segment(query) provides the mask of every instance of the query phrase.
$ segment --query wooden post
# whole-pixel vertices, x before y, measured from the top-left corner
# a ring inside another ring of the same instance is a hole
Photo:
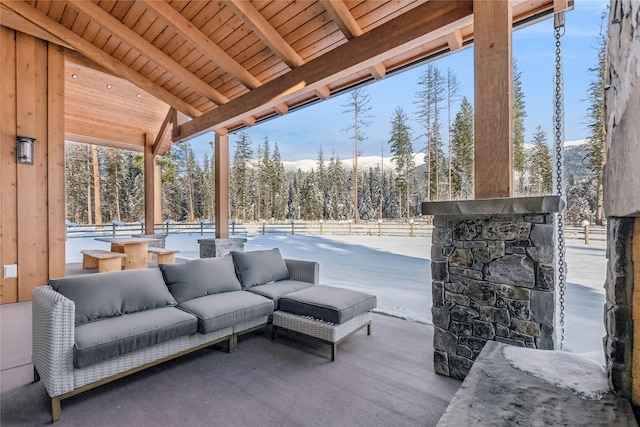
[[[635,217],[634,222],[632,245],[632,266],[626,266],[630,270],[628,274],[633,276],[633,292],[630,303],[632,313],[631,314],[632,322],[628,322],[633,325],[633,336],[632,359],[629,363],[631,364],[631,401],[636,406],[640,404],[640,339],[637,338],[640,336],[639,326],[640,322],[640,229],[640,217]]]
[[[229,158],[228,135],[216,133],[215,138],[215,230],[216,238],[229,238]]]
[[[475,199],[507,197],[513,196],[514,181],[513,172],[512,115],[513,104],[512,93],[512,1],[496,1],[474,0],[474,60],[475,78],[474,82],[475,136]]]
[[[145,234],[150,235],[154,235],[155,233],[154,225],[155,215],[155,193],[154,189],[155,183],[155,166],[153,150],[154,136],[150,133],[146,133],[145,136],[144,163],[144,180],[145,202]]]

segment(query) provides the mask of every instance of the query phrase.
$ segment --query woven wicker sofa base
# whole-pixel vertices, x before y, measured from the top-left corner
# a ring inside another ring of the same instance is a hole
[[[332,345],[331,356],[331,360],[335,361],[337,350],[337,345],[362,328],[367,327],[367,335],[371,335],[371,312],[365,312],[341,324],[335,324],[311,318],[282,311],[276,311],[273,315],[273,339],[277,339],[277,333],[279,328],[289,330],[312,337],[324,342]]]

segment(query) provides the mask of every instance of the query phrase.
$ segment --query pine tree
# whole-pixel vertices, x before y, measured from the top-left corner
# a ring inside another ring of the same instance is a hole
[[[92,187],[91,183],[92,169],[91,155],[89,146],[84,144],[65,143],[65,188],[66,210],[66,218],[78,224],[88,224],[92,222],[92,218],[88,215],[91,211],[92,201],[91,193]]]
[[[322,213],[321,218],[326,219],[328,218],[328,204],[329,200],[328,193],[329,189],[328,186],[327,173],[327,169],[325,163],[324,154],[321,146],[318,152],[318,159],[317,163],[318,167],[317,179],[318,183],[318,191],[320,192],[322,201]]]
[[[236,148],[231,169],[230,186],[230,196],[231,212],[232,218],[240,218],[244,221],[247,221],[247,212],[249,199],[248,194],[249,175],[248,170],[249,166],[249,162],[253,154],[251,147],[251,142],[247,134],[243,132],[239,134],[236,140]]]
[[[456,115],[452,129],[452,168],[453,172],[452,177],[453,197],[467,199],[473,197],[474,181],[474,116],[473,107],[466,97],[463,97],[460,106],[460,110]]]
[[[445,84],[445,80],[440,71],[434,64],[429,64],[419,79],[418,83],[421,88],[416,94],[418,109],[418,117],[424,132],[421,136],[425,137],[427,141],[424,149],[425,155],[427,182],[427,187],[426,192],[427,200],[437,200],[439,196],[440,177],[444,171],[442,167],[442,138],[441,140],[439,113],[440,115],[440,102],[445,99],[444,91],[446,90]]]
[[[526,159],[524,147],[525,135],[524,118],[527,116],[525,106],[524,93],[522,87],[522,73],[518,68],[515,58],[513,61],[513,167],[518,177],[518,188],[516,192],[521,195],[524,190],[524,174],[526,163]]]
[[[335,220],[343,220],[348,218],[350,205],[349,196],[350,192],[347,183],[347,173],[341,161],[334,154],[330,161],[327,172],[329,187],[328,193],[329,195],[329,218]]]
[[[358,181],[358,162],[359,150],[358,146],[360,142],[366,139],[361,129],[370,125],[372,116],[368,113],[372,110],[369,104],[370,100],[370,96],[365,89],[358,88],[350,92],[348,101],[342,106],[346,108],[343,113],[353,113],[353,123],[343,130],[346,132],[353,130],[354,152],[354,168],[353,166],[354,194],[353,208],[354,210],[354,222],[358,224],[359,218],[359,211],[358,194],[359,190]]]
[[[409,175],[415,167],[413,156],[413,149],[411,141],[411,130],[407,123],[408,118],[404,111],[401,107],[396,107],[391,124],[391,136],[389,140],[390,150],[393,155],[393,160],[396,164],[395,168],[397,175],[397,185],[400,195],[400,200],[405,200],[405,209],[408,221],[410,217],[409,195],[410,191],[409,185],[410,183]]]
[[[588,100],[590,104],[587,110],[587,122],[589,130],[589,135],[586,140],[588,149],[587,157],[591,171],[594,175],[596,188],[596,225],[602,225],[604,217],[603,198],[603,170],[606,159],[606,151],[605,138],[606,130],[605,107],[605,95],[607,64],[608,39],[606,29],[603,24],[606,20],[608,11],[604,11],[601,18],[601,29],[597,41],[597,63],[588,69],[593,77],[588,89]]]
[[[285,220],[287,203],[286,184],[285,172],[279,149],[277,142],[274,146],[273,156],[271,160],[272,172],[272,189],[273,199],[272,216],[278,220]]]
[[[460,86],[455,73],[451,68],[448,68],[447,73],[447,118],[448,140],[447,147],[448,145],[448,165],[447,169],[448,175],[448,199],[451,200],[453,195],[452,186],[452,173],[453,175],[452,164],[452,125],[451,118],[452,106],[451,104],[459,99]]]
[[[109,148],[104,149],[104,161],[105,177],[103,186],[105,202],[103,206],[106,212],[106,217],[120,221],[122,220],[122,212],[120,204],[123,179],[126,173],[126,169],[122,154],[123,150]]]
[[[533,135],[532,142],[533,146],[529,169],[529,182],[532,192],[538,195],[550,195],[552,188],[552,173],[553,171],[550,152],[547,143],[547,138],[542,126],[538,125]]]

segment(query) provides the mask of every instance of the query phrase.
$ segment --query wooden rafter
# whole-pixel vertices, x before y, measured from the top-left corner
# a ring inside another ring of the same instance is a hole
[[[14,29],[23,33],[32,35],[33,36],[62,46],[69,47],[66,43],[35,25],[6,7],[2,4],[0,4],[0,25]]]
[[[174,140],[181,140],[189,138],[216,126],[230,126],[247,114],[256,115],[303,94],[308,93],[339,79],[369,68],[407,50],[415,48],[436,37],[443,37],[459,24],[470,22],[473,18],[473,1],[429,1],[415,8],[412,13],[401,15],[351,41],[328,52],[321,57],[303,65],[249,93],[244,95],[181,126],[179,135],[174,135]]]
[[[289,109],[289,108],[286,103],[281,103],[276,105],[275,104],[274,108],[279,114],[284,115],[288,113]]]
[[[170,5],[163,1],[145,1],[141,1],[146,7],[154,12],[162,21],[173,29],[186,39],[195,45],[198,50],[248,88],[253,89],[259,87],[262,83],[237,62],[207,36],[198,29],[193,26],[187,19]]]
[[[250,127],[255,125],[256,121],[256,119],[252,116],[246,116],[248,117],[244,117],[240,120],[247,126]]]
[[[231,8],[234,12],[237,15],[258,34],[263,42],[291,68],[299,67],[305,63],[299,55],[254,7],[251,3],[241,0],[231,0],[225,3],[226,6]]]
[[[119,38],[158,65],[181,80],[187,85],[196,90],[201,94],[218,104],[228,103],[229,99],[200,79],[173,59],[140,36],[128,27],[123,24],[95,3],[88,1],[71,1],[67,3],[77,10],[91,18],[91,20],[112,31]]]
[[[380,63],[375,64],[369,69],[372,76],[377,80],[384,78],[386,74],[386,68],[384,64],[380,62]]]
[[[170,108],[166,115],[153,143],[152,155],[155,156],[158,154],[162,144],[162,141],[171,121],[174,116],[174,109]]]
[[[314,90],[316,95],[321,99],[325,100],[329,98],[331,92],[329,87],[327,86],[320,86]]]
[[[199,117],[203,113],[192,106],[151,81],[145,77],[96,47],[92,44],[61,25],[53,21],[41,12],[28,4],[21,2],[5,2],[4,5],[16,13],[64,42],[90,59],[117,75],[122,77],[161,100],[192,117]]]
[[[347,39],[351,40],[363,34],[362,30],[349,10],[342,0],[320,0],[321,4],[331,18],[340,29]]]
[[[448,34],[447,34],[446,38],[449,49],[452,52],[456,51],[462,48],[463,42],[463,37],[461,32],[458,28],[452,32]]]

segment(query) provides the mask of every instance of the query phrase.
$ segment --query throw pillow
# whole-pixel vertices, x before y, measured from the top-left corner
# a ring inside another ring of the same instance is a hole
[[[102,319],[155,308],[176,305],[176,301],[167,289],[162,279],[162,275],[158,269],[145,269],[83,275],[50,280],[49,285],[55,290],[71,300],[75,302],[75,325]]]
[[[237,274],[244,289],[248,289],[254,286],[262,285],[274,281],[287,280],[290,278],[289,271],[283,258],[278,248],[268,250],[244,252],[231,251]]]
[[[179,264],[160,264],[160,268],[166,284],[169,290],[178,303],[199,297],[217,293],[241,290],[241,286],[236,276],[234,267],[231,256],[220,258],[212,258],[198,259]]]

